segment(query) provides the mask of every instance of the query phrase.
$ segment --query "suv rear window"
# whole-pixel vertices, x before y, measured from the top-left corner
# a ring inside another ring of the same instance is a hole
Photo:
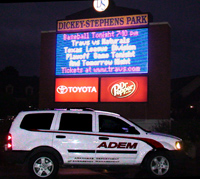
[[[61,117],[61,120],[59,130],[76,131],[81,131],[92,132],[92,115],[90,114],[84,114],[68,113],[63,113]]]
[[[51,126],[52,121],[54,116],[54,113],[38,113],[36,114],[29,114],[25,115],[25,116],[22,121],[20,127],[20,128],[28,130],[38,129],[42,129],[49,130]]]

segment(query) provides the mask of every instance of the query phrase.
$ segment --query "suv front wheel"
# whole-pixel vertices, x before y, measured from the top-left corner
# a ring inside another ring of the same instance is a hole
[[[170,172],[171,174],[172,167],[172,163],[170,157],[164,152],[155,152],[151,154],[150,155],[147,159],[145,165],[146,168],[148,172],[154,176],[155,177],[161,176],[159,177],[163,176],[169,176]]]
[[[52,179],[53,178],[56,176],[59,168],[59,164],[57,160],[52,154],[48,153],[40,153],[36,154],[30,158],[28,166],[31,177],[36,178]]]

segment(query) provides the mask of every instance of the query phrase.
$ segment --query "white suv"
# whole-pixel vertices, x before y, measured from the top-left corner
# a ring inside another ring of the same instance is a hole
[[[106,166],[115,166],[124,165],[128,166],[137,165],[143,165],[147,171],[156,176],[163,176],[167,175],[171,172],[174,158],[174,153],[180,151],[182,140],[179,138],[172,136],[146,131],[130,121],[122,117],[118,114],[109,112],[95,110],[85,108],[87,109],[79,109],[45,110],[20,112],[14,120],[11,126],[8,136],[7,143],[5,146],[7,157],[10,161],[29,164],[28,165],[31,175],[36,178],[53,178],[57,174],[59,167],[64,165],[71,166],[79,165],[84,166],[97,166],[101,165]]]

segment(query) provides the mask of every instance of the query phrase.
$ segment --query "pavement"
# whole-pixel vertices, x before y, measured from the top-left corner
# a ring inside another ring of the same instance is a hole
[[[120,179],[141,178],[151,178],[148,174],[148,173],[143,170],[139,167],[135,167],[121,168],[117,167],[119,168],[110,168],[106,169],[102,168],[96,168],[92,169],[84,168],[60,168],[57,176],[56,179],[88,179]],[[170,178],[199,178],[200,176],[200,158],[196,158],[192,159],[185,155],[183,159],[175,166],[174,167],[175,169],[172,174]],[[2,160],[3,158],[4,152],[0,150],[0,179],[25,179],[29,178],[28,172],[24,169],[22,165],[16,164],[9,164]]]
[[[138,167],[130,167],[128,168],[104,169],[102,168],[91,169],[85,168],[60,168],[57,176],[56,179],[66,179],[64,178],[71,179],[102,179],[120,179],[141,178],[150,178],[150,177],[146,172],[142,170]],[[175,166],[175,170],[170,178],[199,178],[200,176],[200,160],[187,158],[188,159],[184,161],[184,165],[180,166]],[[0,166],[0,179],[25,179],[29,178],[28,173],[29,172],[25,171],[22,165],[11,164],[5,163],[1,163]]]

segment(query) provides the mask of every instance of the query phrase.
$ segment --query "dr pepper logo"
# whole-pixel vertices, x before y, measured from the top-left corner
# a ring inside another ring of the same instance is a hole
[[[118,80],[114,82],[109,86],[109,90],[112,96],[118,98],[125,98],[133,94],[134,94],[137,89],[138,84],[137,83],[136,81],[128,80]]]

